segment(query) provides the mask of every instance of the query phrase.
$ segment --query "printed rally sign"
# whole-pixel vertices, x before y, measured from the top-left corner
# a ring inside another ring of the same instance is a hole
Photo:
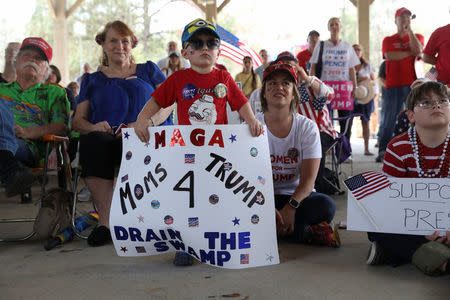
[[[353,110],[354,99],[350,96],[353,88],[353,84],[352,81],[324,81],[324,83],[333,88],[335,95],[331,103],[331,108],[341,110]]]
[[[348,230],[424,235],[429,235],[436,231],[444,232],[450,229],[450,183],[448,178],[401,178],[387,177],[381,173],[367,171],[344,181],[348,188],[347,226]]]
[[[165,126],[149,128],[150,136],[149,143],[144,144],[136,136],[133,129],[123,129],[123,154],[121,166],[113,197],[110,220],[111,230],[115,248],[119,256],[143,256],[178,251],[184,251],[203,263],[226,268],[242,268],[279,264],[276,234],[274,200],[270,157],[267,136],[252,137],[247,125],[221,125],[219,126]]]

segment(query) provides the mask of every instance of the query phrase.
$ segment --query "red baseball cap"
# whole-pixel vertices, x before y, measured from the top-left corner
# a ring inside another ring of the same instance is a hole
[[[48,62],[50,62],[52,57],[52,49],[48,43],[43,39],[39,37],[29,37],[24,39],[21,45],[20,50],[21,50],[28,47],[33,47],[39,49],[42,53]]]
[[[398,9],[395,14],[395,18],[396,18],[406,12],[407,13],[411,16],[412,15],[411,11],[404,7],[402,7]]]
[[[270,75],[275,72],[279,71],[283,71],[287,73],[291,76],[297,86],[297,71],[294,67],[289,64],[287,64],[280,62],[272,62],[265,70],[264,68],[263,77],[263,81],[265,81],[269,75]]]
[[[290,52],[288,51],[284,51],[280,53],[279,53],[275,62],[278,62],[282,60],[282,59],[293,60],[296,62],[298,62],[297,58]]]

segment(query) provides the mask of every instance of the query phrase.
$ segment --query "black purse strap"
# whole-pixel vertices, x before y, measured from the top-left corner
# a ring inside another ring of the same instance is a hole
[[[318,62],[316,68],[317,71],[321,71],[319,72],[322,73],[322,58],[324,46],[324,41],[320,41],[320,49],[318,58]],[[321,78],[321,75],[323,74],[318,74],[318,72],[315,73],[316,77]]]

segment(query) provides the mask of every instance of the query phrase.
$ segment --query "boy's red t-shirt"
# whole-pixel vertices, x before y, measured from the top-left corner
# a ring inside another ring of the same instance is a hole
[[[386,61],[386,88],[397,87],[410,85],[415,79],[417,79],[414,68],[415,56],[410,56],[398,61]],[[382,50],[383,58],[385,58],[385,52],[407,51],[411,51],[409,43],[410,39],[408,34],[401,38],[398,34],[394,34],[394,35],[384,38],[382,45]],[[423,35],[419,34],[415,34],[421,44],[424,45],[424,39]]]
[[[176,72],[164,81],[162,85],[153,92],[152,95],[160,106],[164,108],[169,106],[176,102],[177,108],[178,123],[181,125],[201,125],[228,124],[226,109],[227,101],[233,111],[238,110],[248,101],[227,71],[221,70],[214,68],[209,74],[201,74],[190,68],[182,70]]]

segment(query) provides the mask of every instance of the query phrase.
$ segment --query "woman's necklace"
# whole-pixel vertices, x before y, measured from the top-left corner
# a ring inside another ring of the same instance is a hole
[[[447,150],[450,138],[450,134],[448,131],[443,147],[442,153],[440,157],[439,164],[438,168],[433,171],[422,170],[422,165],[425,169],[424,154],[424,146],[420,141],[417,135],[415,127],[411,127],[408,133],[410,141],[411,140],[414,158],[416,162],[417,169],[420,177],[426,177],[430,178],[437,177],[450,177],[450,170],[449,159],[446,155]],[[445,171],[447,168],[447,176],[444,176],[444,174],[441,174],[441,170]]]
[[[108,77],[113,78],[118,78],[125,79],[135,74],[135,71],[133,70],[133,66],[131,63],[130,66],[124,71],[111,68],[111,66],[106,67],[102,70]]]

